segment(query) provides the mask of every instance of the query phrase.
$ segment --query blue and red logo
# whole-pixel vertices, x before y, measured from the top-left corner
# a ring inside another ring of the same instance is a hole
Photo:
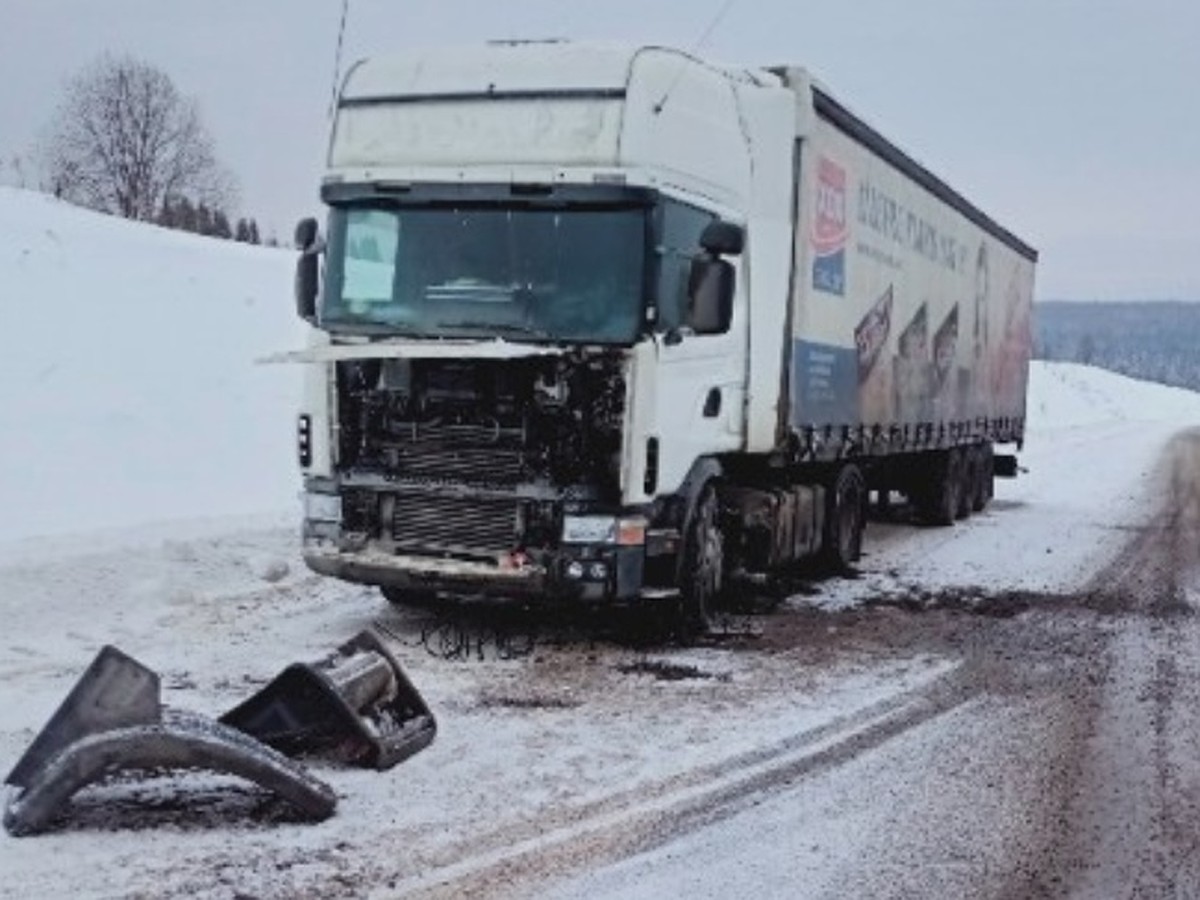
[[[845,263],[848,234],[846,196],[846,170],[827,157],[821,156],[818,160],[818,176],[816,194],[816,211],[810,240],[814,251],[812,282],[814,289],[839,295],[845,294]]]

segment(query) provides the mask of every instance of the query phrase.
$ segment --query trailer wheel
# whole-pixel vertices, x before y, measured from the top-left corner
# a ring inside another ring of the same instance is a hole
[[[958,500],[955,517],[960,520],[968,518],[973,510],[980,480],[980,473],[981,463],[977,449],[973,447],[966,447],[959,450],[961,460],[960,469],[960,482],[958,494]]]
[[[387,586],[381,586],[380,591],[390,604],[401,609],[407,608],[412,609],[426,609],[434,607],[437,602],[437,591]]]
[[[993,452],[990,444],[981,444],[977,449],[977,456],[979,463],[973,498],[972,507],[975,512],[981,512],[986,508],[994,493]]]
[[[963,482],[961,471],[963,463],[961,454],[956,448],[932,454],[919,491],[915,499],[919,517],[927,523],[940,526],[954,525],[957,514]]]
[[[682,600],[681,617],[684,636],[689,637],[706,632],[724,585],[725,578],[724,541],[719,519],[720,508],[715,486],[711,482],[702,489],[687,530],[680,580]]]
[[[865,480],[858,466],[850,464],[840,469],[828,493],[821,556],[822,562],[832,570],[845,573],[860,559],[865,522],[865,511],[868,495]]]

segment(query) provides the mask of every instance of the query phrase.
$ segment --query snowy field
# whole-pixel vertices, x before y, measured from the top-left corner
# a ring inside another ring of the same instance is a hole
[[[36,194],[0,187],[0,299],[5,337],[0,362],[0,472],[0,540],[141,525],[149,522],[294,510],[297,480],[291,463],[294,413],[299,394],[295,371],[253,364],[256,357],[303,341],[302,324],[291,314],[292,253],[224,242],[96,215]]]
[[[563,896],[734,896],[741,886],[762,897],[900,896],[915,865],[925,896],[966,896],[984,870],[1010,890],[1042,846],[1030,821],[1059,787],[1052,770],[1013,763],[1070,754],[1078,728],[1063,709],[1061,647],[1075,648],[1068,670],[1088,655],[1035,610],[1008,620],[913,614],[890,604],[893,599],[1023,592],[1048,605],[1089,585],[1161,508],[1164,452],[1173,435],[1200,424],[1200,396],[1073,365],[1034,365],[1023,476],[1000,484],[990,510],[948,530],[872,522],[860,578],[816,584],[774,612],[739,623],[734,636],[692,648],[646,650],[570,634],[541,639],[528,653],[508,654],[492,639],[450,660],[421,635],[428,621],[392,610],[372,591],[316,578],[299,563],[293,428],[298,371],[252,361],[304,341],[290,308],[292,254],[213,241],[95,216],[35,195],[0,189],[0,295],[7,336],[0,387],[0,769],[6,773],[100,646],[111,642],[162,673],[169,705],[217,715],[294,660],[316,659],[373,621],[397,635],[401,660],[440,720],[432,747],[387,774],[315,767],[339,792],[338,814],[318,826],[277,821],[255,793],[225,780],[200,778],[181,794],[167,784],[99,787],[77,797],[76,815],[52,834],[19,840],[0,835],[0,897],[526,896],[554,891]],[[1020,676],[994,677],[1012,646],[1030,654]],[[987,771],[1003,790],[976,789]],[[687,678],[657,677],[672,665]],[[1018,681],[1020,702],[1004,699]]]

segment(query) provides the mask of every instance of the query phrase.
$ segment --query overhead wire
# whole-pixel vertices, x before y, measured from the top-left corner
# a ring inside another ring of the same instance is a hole
[[[689,50],[689,55],[695,55],[704,45],[713,32],[737,0],[725,0],[724,4],[721,6]],[[685,63],[681,60],[674,77],[661,98],[654,106],[653,110],[656,114],[661,112],[678,83],[685,69]]]

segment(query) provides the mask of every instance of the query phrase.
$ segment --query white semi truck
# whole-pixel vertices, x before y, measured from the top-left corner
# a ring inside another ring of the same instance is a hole
[[[1035,252],[852,113],[801,68],[749,69],[713,65],[673,49],[553,42],[504,42],[361,61],[349,72],[340,95],[321,192],[329,213],[324,237],[312,218],[298,225],[297,311],[315,326],[309,348],[284,357],[308,364],[298,446],[305,486],[304,555],[315,571],[379,587],[397,604],[453,593],[593,603],[671,602],[698,629],[730,588],[815,556],[842,568],[859,558],[870,491],[905,494],[919,519],[946,526],[988,504],[994,475],[1015,474],[1016,458],[992,448],[1023,443]]]

